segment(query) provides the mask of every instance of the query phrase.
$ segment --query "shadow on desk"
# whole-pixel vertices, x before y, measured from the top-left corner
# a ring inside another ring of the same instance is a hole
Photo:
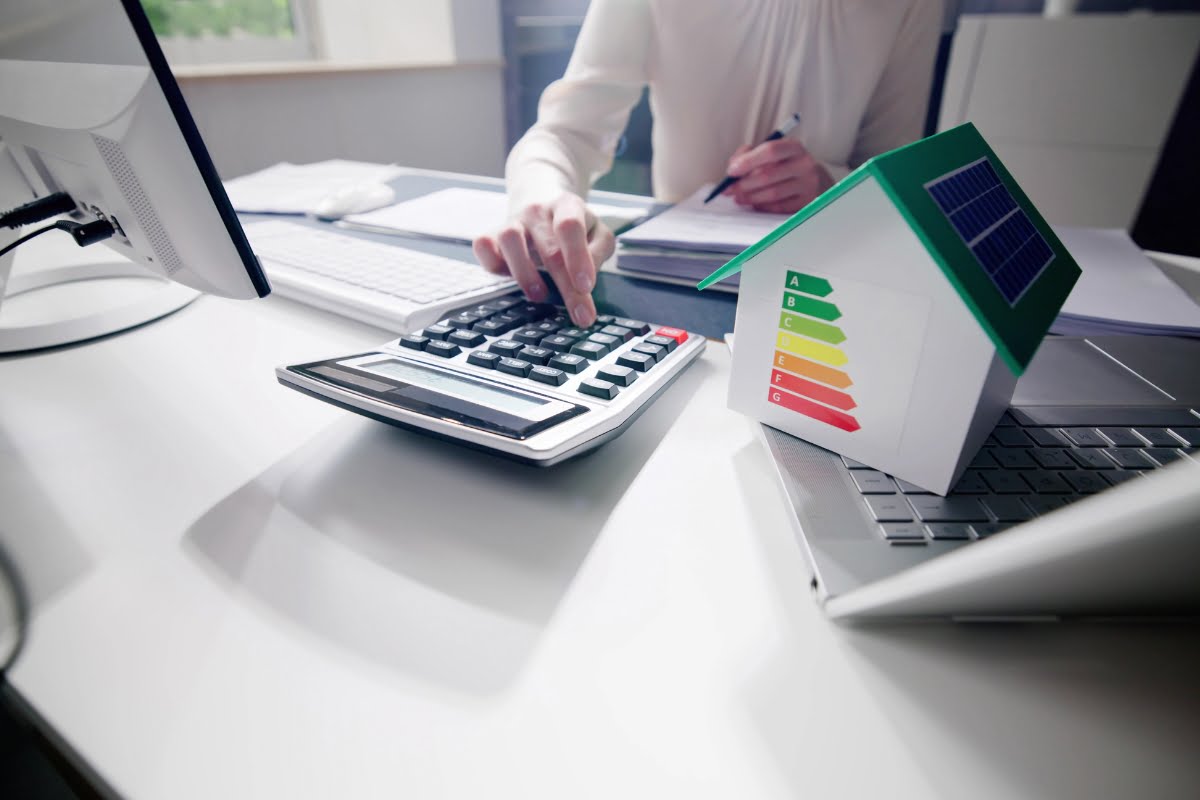
[[[709,366],[699,360],[621,436],[588,456],[548,469],[530,467],[349,415],[209,510],[186,533],[184,545],[216,578],[302,629],[359,656],[420,679],[476,695],[500,692],[518,675],[617,503],[681,410]]]
[[[913,764],[937,797],[1108,798],[1194,796],[1200,781],[1200,688],[1195,677],[1200,668],[1200,626],[1186,623],[903,624],[862,627],[840,626],[824,618],[808,589],[806,566],[783,514],[767,510],[756,514],[756,537],[791,631],[753,674],[744,688],[747,713],[788,785],[800,792],[829,758],[844,768],[849,757],[868,774],[911,771]],[[757,442],[734,457],[742,490],[767,504],[773,476]],[[849,773],[845,786],[858,778]]]

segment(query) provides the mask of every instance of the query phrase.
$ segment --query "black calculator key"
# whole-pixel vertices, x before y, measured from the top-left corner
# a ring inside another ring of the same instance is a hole
[[[644,335],[649,332],[650,327],[647,323],[637,320],[625,318],[616,318],[613,323],[618,326],[630,329],[637,335]]]
[[[646,336],[650,331],[650,326],[639,319],[627,319],[619,317],[611,321],[613,325],[619,325],[635,332],[637,336]]]
[[[679,344],[675,339],[665,336],[657,335],[647,336],[643,341],[644,343],[664,347],[668,353],[673,351]]]
[[[431,339],[440,340],[445,340],[449,334],[456,330],[447,324],[438,323],[425,327],[423,331],[423,335]]]
[[[618,387],[611,382],[603,380],[586,379],[581,381],[578,389],[581,393],[604,399],[612,399],[616,397],[619,391]]]
[[[604,326],[600,331],[601,334],[613,336],[619,339],[623,342],[627,342],[633,338],[634,334],[631,329],[622,327],[616,324]]]
[[[561,328],[557,333],[559,335],[569,337],[573,339],[580,339],[585,337],[588,335],[588,331],[575,327]]]
[[[562,370],[546,366],[538,365],[534,365],[530,371],[529,376],[533,380],[556,386],[561,385],[567,381],[567,375]]]
[[[503,297],[489,301],[483,305],[488,307],[496,311],[505,311],[515,306],[522,305],[522,300],[514,297]]]
[[[542,339],[546,337],[546,332],[530,327],[529,327],[513,333],[513,339],[525,345],[534,346],[540,345]]]
[[[530,326],[531,329],[540,331],[544,337],[557,332],[562,326],[552,321],[543,321]]]
[[[522,377],[526,377],[529,373],[532,366],[529,362],[515,358],[501,357],[497,365],[498,370],[505,373]]]
[[[610,352],[620,346],[623,342],[619,337],[597,332],[590,335],[587,340],[593,342],[604,345]]]
[[[423,350],[431,339],[421,335],[412,334],[401,337],[400,342],[402,347],[417,350]]]
[[[666,355],[668,351],[665,347],[655,344],[647,344],[643,343],[634,346],[631,350],[635,352],[643,353],[652,357],[656,363],[662,360]]]
[[[508,331],[505,324],[495,319],[487,319],[476,322],[471,330],[484,334],[492,336],[498,336]]]
[[[484,343],[487,340],[483,334],[469,330],[458,330],[447,337],[447,341],[465,347],[476,347]]]
[[[619,365],[608,365],[598,369],[597,374],[598,378],[626,387],[632,384],[637,377],[637,372],[633,369],[627,366]]]
[[[529,320],[536,321],[540,321],[556,314],[556,309],[553,305],[542,303],[528,303],[518,308],[521,314],[526,315]]]
[[[518,357],[533,364],[545,365],[555,353],[548,349],[540,347],[526,347],[519,352]]]
[[[609,352],[609,348],[596,342],[584,341],[576,344],[572,346],[571,353],[582,356],[590,360],[597,360],[601,358]]]
[[[630,351],[617,357],[617,364],[643,372],[649,370],[656,362],[653,356],[643,353]]]
[[[495,369],[501,358],[499,355],[486,351],[478,350],[471,353],[467,359],[468,363],[488,369]]]
[[[503,357],[515,357],[520,351],[524,349],[525,345],[519,342],[505,339],[492,342],[489,346],[489,351],[497,354]]]
[[[603,326],[614,324],[615,320],[615,317],[608,315],[598,315],[596,318],[596,325]]]
[[[589,364],[588,360],[578,355],[566,353],[562,353],[551,358],[548,366],[559,369],[572,374],[576,374],[584,370]]]
[[[469,330],[476,322],[480,321],[481,316],[472,312],[462,312],[449,318],[448,323],[452,328]]]
[[[577,339],[571,337],[559,335],[552,335],[541,340],[540,346],[549,350],[560,353],[568,352]]]
[[[504,313],[490,319],[490,321],[502,325],[502,332],[507,332],[513,330],[521,325],[523,320],[508,313]]]
[[[431,340],[426,344],[425,352],[442,357],[449,358],[457,355],[461,352],[461,348],[456,344],[450,342],[437,340]]]

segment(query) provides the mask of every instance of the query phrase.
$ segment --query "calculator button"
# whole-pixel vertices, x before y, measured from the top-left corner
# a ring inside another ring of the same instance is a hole
[[[488,369],[495,369],[501,357],[494,353],[478,350],[471,353],[467,359],[468,363]]]
[[[557,335],[569,337],[576,340],[584,338],[588,335],[588,331],[586,330],[575,327],[561,328],[557,333]]]
[[[540,347],[526,347],[518,353],[518,357],[533,364],[545,365],[555,353],[548,349]]]
[[[494,342],[488,347],[489,351],[505,357],[514,357],[526,346],[521,343],[510,340],[499,340]]]
[[[449,342],[437,340],[432,340],[426,344],[425,352],[442,357],[449,358],[458,355],[461,351],[460,347],[456,344]]]
[[[571,353],[582,356],[590,360],[597,360],[601,358],[609,352],[609,348],[599,343],[586,341],[573,345],[571,349]]]
[[[496,319],[486,319],[474,324],[472,330],[486,335],[497,336],[507,332],[506,326],[501,322]]]
[[[647,323],[637,320],[625,318],[616,318],[612,324],[630,329],[637,335],[643,335],[649,332],[650,327]]]
[[[913,515],[911,509],[901,496],[894,495],[863,495],[864,499],[870,510],[874,520],[881,523],[894,522],[913,522]]]
[[[459,329],[447,337],[447,341],[465,347],[476,347],[483,344],[486,340],[483,334],[468,330]]]
[[[529,327],[513,333],[513,339],[523,344],[533,346],[538,346],[542,339],[546,337],[547,333],[536,328]]]
[[[688,337],[688,333],[684,330],[671,327],[659,327],[655,332],[656,335],[671,339],[680,345],[687,341]]]
[[[597,374],[598,378],[626,387],[632,384],[637,377],[637,373],[632,368],[621,365],[609,365],[598,369]]]
[[[647,344],[660,346],[666,349],[668,353],[673,351],[680,344],[673,338],[658,335],[646,336],[643,341]]]
[[[912,496],[908,498],[922,522],[988,522],[989,518],[983,507],[975,497],[969,497]]]
[[[647,344],[643,343],[634,346],[631,351],[645,354],[651,356],[656,363],[662,360],[666,356],[668,352],[666,348],[656,344]]]
[[[430,340],[428,337],[414,334],[404,336],[400,340],[401,346],[410,349],[419,350],[423,350]]]
[[[612,399],[616,397],[619,391],[618,387],[611,382],[603,380],[596,380],[588,379],[581,381],[578,389],[581,393],[604,399]]]
[[[613,336],[619,339],[623,342],[627,342],[633,338],[634,334],[631,329],[622,327],[618,325],[605,325],[599,332],[602,334]]]
[[[448,319],[448,323],[452,328],[469,330],[473,325],[481,319],[481,315],[471,312],[463,312],[453,316]]]
[[[501,357],[497,365],[498,371],[521,377],[526,377],[529,373],[532,365],[528,362],[520,359],[515,358]]]
[[[596,318],[596,325],[601,326],[606,326],[615,323],[615,317],[610,315],[598,315]]]
[[[656,363],[654,357],[645,353],[635,352],[627,352],[617,357],[617,364],[637,370],[641,372],[645,372]]]
[[[548,321],[544,321],[531,326],[530,329],[539,331],[542,333],[543,337],[549,335],[556,333],[562,326],[554,322]]]
[[[561,385],[567,381],[567,375],[562,370],[546,366],[538,365],[534,365],[530,371],[529,376],[533,380],[552,385]]]
[[[523,320],[515,316],[506,313],[492,318],[491,322],[497,323],[503,326],[501,331],[504,333],[513,330],[521,325]]]
[[[505,298],[498,298],[490,301],[484,305],[496,311],[505,311],[515,306],[519,306],[523,303],[519,298],[511,297]]]
[[[589,364],[588,360],[579,355],[563,353],[550,358],[549,367],[560,369],[567,373],[576,374],[584,370]]]
[[[440,340],[445,340],[450,333],[455,329],[447,324],[439,324],[428,325],[423,331],[423,335],[431,339]]]
[[[587,341],[589,341],[604,345],[610,352],[615,349],[623,343],[618,337],[602,333],[593,333],[588,337]]]
[[[542,339],[540,343],[541,347],[555,352],[562,353],[568,352],[573,344],[575,343],[576,339],[568,336],[558,335],[553,335]]]

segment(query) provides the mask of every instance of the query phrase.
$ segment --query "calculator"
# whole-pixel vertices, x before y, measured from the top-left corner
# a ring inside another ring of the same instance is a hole
[[[276,369],[278,380],[286,386],[370,418],[540,466],[549,466],[589,451],[620,434],[705,349],[704,337],[678,328],[602,314],[590,328],[575,327],[561,306],[531,303],[516,293],[457,311],[441,321],[387,343],[373,351]]]

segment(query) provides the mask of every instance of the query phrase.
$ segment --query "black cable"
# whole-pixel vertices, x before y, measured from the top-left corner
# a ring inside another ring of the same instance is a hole
[[[40,235],[49,231],[58,229],[56,223],[39,229],[18,239],[6,246],[0,249],[0,257],[1,257],[22,244]]]
[[[98,220],[88,223],[78,223],[67,220],[62,220],[34,231],[5,246],[0,249],[0,258],[22,244],[42,234],[52,230],[64,230],[70,233],[79,246],[86,246],[111,237],[115,231],[114,226],[106,220]]]
[[[74,210],[76,206],[75,202],[66,192],[57,192],[34,200],[0,215],[0,226],[15,228],[43,221],[57,215],[67,213]]]

